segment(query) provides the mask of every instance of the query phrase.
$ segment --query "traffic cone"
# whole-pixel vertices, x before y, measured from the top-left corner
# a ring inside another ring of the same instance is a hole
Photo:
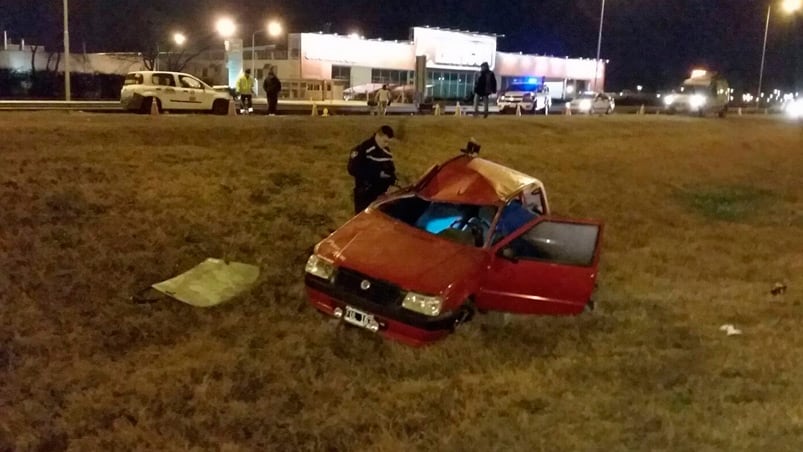
[[[567,116],[571,116],[572,114],[571,109],[569,103],[566,103],[565,106],[565,115]]]
[[[434,109],[434,115],[436,116],[440,116],[441,114],[441,105],[439,104],[435,104]]]
[[[159,113],[158,103],[156,99],[152,97],[151,102],[150,111],[150,115],[157,116],[161,113]]]
[[[740,106],[737,111],[738,116],[742,116],[742,109]]]
[[[230,116],[236,116],[236,110],[235,101],[232,99],[229,100],[227,115]]]
[[[457,102],[455,110],[455,116],[461,116],[462,114],[460,104],[461,103]]]
[[[314,103],[313,102],[311,112],[311,116],[318,116],[318,112],[317,105],[318,104]]]
[[[522,116],[521,107],[521,105],[519,104],[517,104],[516,112],[516,116]]]
[[[326,117],[330,116],[328,108],[324,107],[323,110],[322,117]]]
[[[639,109],[638,114],[640,115],[644,115],[645,113],[645,108],[644,104],[642,104]]]

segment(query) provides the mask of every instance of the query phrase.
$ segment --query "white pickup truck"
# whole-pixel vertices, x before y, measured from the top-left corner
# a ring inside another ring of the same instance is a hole
[[[229,102],[233,97],[228,87],[213,87],[192,75],[178,72],[156,71],[138,71],[127,74],[121,92],[121,105],[126,110],[146,113],[150,111],[152,103],[156,102],[159,111],[205,111],[223,115],[227,114]]]

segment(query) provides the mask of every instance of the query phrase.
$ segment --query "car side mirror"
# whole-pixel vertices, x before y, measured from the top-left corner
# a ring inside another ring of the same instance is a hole
[[[518,260],[517,256],[515,252],[512,248],[508,247],[504,247],[500,252],[499,255],[504,258],[513,262],[518,262]]]

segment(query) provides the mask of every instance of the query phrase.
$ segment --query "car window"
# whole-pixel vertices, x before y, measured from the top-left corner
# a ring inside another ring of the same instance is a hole
[[[492,243],[497,243],[538,216],[539,214],[524,204],[518,199],[514,199],[507,204],[503,209],[494,231]]]
[[[547,221],[543,221],[510,242],[508,247],[512,249],[517,259],[546,261],[559,264],[582,266],[590,266],[593,262],[599,230],[598,225]]]
[[[525,192],[523,196],[524,205],[533,212],[537,214],[543,215],[545,212],[544,201],[542,192],[539,187],[531,192]]]
[[[192,77],[188,76],[182,76],[181,75],[180,80],[182,87],[186,88],[201,89],[202,87],[201,83],[196,79]]]
[[[124,81],[124,85],[136,85],[143,84],[144,82],[144,78],[142,74],[136,73],[129,73],[131,74],[127,74]]]
[[[162,73],[156,73],[152,75],[152,81],[153,85],[164,86],[171,86],[175,87],[175,80],[172,74]]]

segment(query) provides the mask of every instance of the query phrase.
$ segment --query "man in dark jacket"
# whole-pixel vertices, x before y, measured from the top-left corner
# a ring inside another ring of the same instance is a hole
[[[348,173],[354,177],[355,183],[353,192],[354,208],[355,215],[361,212],[380,196],[386,192],[388,188],[396,183],[396,176],[395,167],[389,145],[394,136],[394,131],[390,126],[384,125],[370,138],[352,149],[348,163]]]
[[[481,71],[475,82],[474,93],[474,116],[476,117],[478,113],[478,105],[481,98],[484,102],[484,117],[488,118],[489,100],[489,96],[497,92],[497,85],[494,73],[490,71],[488,63],[486,62],[481,64]]]
[[[268,107],[267,114],[271,116],[275,115],[277,110],[278,96],[281,91],[282,84],[272,69],[270,69],[263,84],[263,87],[266,93]]]

